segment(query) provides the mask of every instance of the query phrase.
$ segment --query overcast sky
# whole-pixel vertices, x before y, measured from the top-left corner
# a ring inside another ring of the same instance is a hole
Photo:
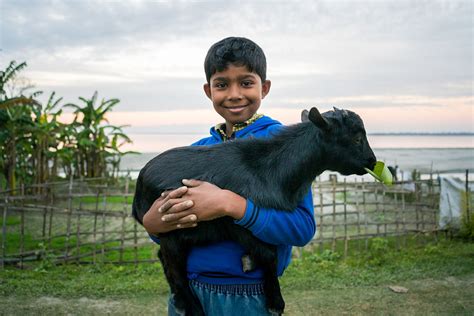
[[[353,110],[363,115],[368,132],[417,131],[433,132],[448,131],[474,131],[473,96],[473,1],[251,1],[192,2],[188,1],[161,2],[146,0],[141,1],[31,0],[1,0],[0,68],[4,68],[12,60],[28,62],[28,69],[22,73],[48,95],[54,90],[68,102],[78,102],[78,96],[89,97],[97,90],[100,97],[121,99],[110,120],[116,124],[133,124],[132,132],[202,131],[219,121],[202,89],[204,81],[203,61],[207,50],[213,43],[227,36],[244,36],[252,39],[262,47],[267,57],[268,77],[272,82],[272,88],[260,111],[287,123],[297,122],[301,109],[316,106],[325,111],[335,106]]]

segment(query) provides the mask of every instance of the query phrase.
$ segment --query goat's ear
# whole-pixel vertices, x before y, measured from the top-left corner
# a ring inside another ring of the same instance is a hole
[[[301,121],[304,122],[308,122],[309,120],[309,113],[306,109],[302,111],[301,116]]]
[[[308,116],[310,121],[311,121],[318,127],[324,130],[330,129],[329,128],[329,122],[322,116],[317,108],[313,107],[310,111]]]

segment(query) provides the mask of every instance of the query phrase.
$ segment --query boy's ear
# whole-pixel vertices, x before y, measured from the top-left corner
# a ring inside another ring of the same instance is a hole
[[[212,100],[211,93],[211,91],[209,83],[205,83],[203,86],[204,91],[207,97]]]
[[[266,81],[262,83],[262,99],[266,97],[265,96],[269,93],[271,86],[271,81],[269,80],[264,80]]]

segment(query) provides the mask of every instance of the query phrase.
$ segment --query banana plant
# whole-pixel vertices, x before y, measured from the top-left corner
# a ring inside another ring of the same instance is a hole
[[[32,159],[31,157],[33,170],[35,170],[34,177],[34,183],[39,184],[43,183],[57,176],[58,161],[56,153],[61,143],[59,137],[62,129],[64,129],[64,125],[58,121],[58,117],[62,114],[62,109],[56,110],[54,109],[59,106],[63,98],[55,98],[55,92],[52,92],[46,104],[42,107],[38,107],[33,110],[35,126],[34,124],[31,140],[33,147]]]
[[[31,134],[31,130],[34,124],[32,120],[32,110],[40,106],[34,98],[40,92],[36,92],[28,96],[21,95],[15,96],[8,96],[6,92],[6,86],[10,81],[14,80],[17,74],[27,66],[25,62],[18,64],[12,60],[5,70],[0,72],[0,169],[6,184],[6,188],[13,190],[17,188],[17,178],[19,178],[21,183],[25,183],[31,175],[31,171],[28,167],[28,162],[31,152],[31,145],[28,138]]]
[[[78,97],[82,104],[68,104],[61,106],[62,98],[57,97],[53,91],[44,106],[35,100],[42,92],[38,91],[28,95],[24,92],[31,88],[30,84],[19,88],[15,84],[16,75],[26,67],[26,63],[18,64],[13,60],[4,71],[0,71],[0,189],[5,188],[14,190],[21,184],[40,184],[58,176],[58,168],[63,168],[65,176],[88,177],[117,176],[122,155],[136,152],[121,152],[121,147],[132,140],[122,130],[123,126],[112,126],[107,119],[107,115],[119,101],[118,99],[103,100],[99,102],[97,92],[89,99]],[[65,106],[73,108],[75,117],[72,124],[63,124],[59,120]]]
[[[99,103],[96,91],[90,99],[80,97],[79,100],[83,102],[83,106],[75,104],[66,104],[65,106],[74,109],[75,118],[72,124],[77,131],[76,138],[77,151],[75,155],[75,162],[77,175],[87,177],[103,177],[107,176],[107,163],[111,161],[108,158],[112,155],[117,155],[116,151],[112,150],[113,154],[107,149],[116,148],[111,144],[111,140],[106,130],[112,128],[112,141],[116,134],[116,139],[120,138],[127,143],[132,141],[122,132],[121,127],[110,125],[106,116],[119,101],[118,99],[102,100]]]
[[[112,167],[111,176],[116,180],[119,176],[120,165],[122,157],[128,154],[140,154],[135,151],[121,151],[121,147],[127,144],[132,143],[132,140],[123,132],[122,128],[129,126],[124,124],[123,126],[113,127],[113,130],[108,134],[112,136],[111,143],[107,146],[108,152],[107,163]]]

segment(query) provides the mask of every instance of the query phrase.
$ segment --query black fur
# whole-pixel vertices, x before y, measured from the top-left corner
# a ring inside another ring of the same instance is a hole
[[[373,169],[376,159],[367,141],[363,123],[359,116],[353,112],[337,109],[321,114],[313,107],[310,112],[304,111],[302,115],[302,123],[287,127],[273,137],[262,139],[239,139],[211,146],[182,147],[169,150],[152,159],[141,171],[138,178],[133,205],[133,215],[141,224],[144,215],[163,191],[182,186],[181,179],[196,179],[206,181],[250,199],[258,206],[290,211],[296,208],[297,204],[307,192],[314,178],[326,170],[333,170],[345,175],[354,174],[366,174],[365,168]],[[267,307],[270,311],[282,313],[284,309],[284,302],[281,294],[277,276],[276,247],[261,241],[252,235],[250,231],[233,223],[233,219],[225,217],[211,221],[201,222],[194,228],[175,230],[159,236],[161,244],[159,256],[172,291],[175,295],[176,308],[186,311],[186,315],[204,315],[199,302],[189,290],[186,269],[186,258],[191,247],[224,240],[233,240],[242,245],[256,264],[264,270],[264,285]]]

